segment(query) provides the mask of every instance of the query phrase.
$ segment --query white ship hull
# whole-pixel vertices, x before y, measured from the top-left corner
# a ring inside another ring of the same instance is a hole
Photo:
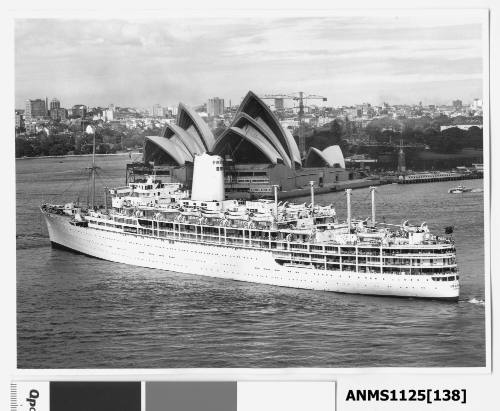
[[[445,299],[457,299],[459,294],[459,281],[435,282],[427,275],[383,274],[379,273],[358,273],[354,271],[334,271],[294,266],[279,265],[275,260],[272,251],[252,248],[215,245],[139,235],[71,225],[67,217],[54,214],[44,213],[51,242],[87,255],[111,261],[138,266],[233,280],[296,288],[358,294]]]

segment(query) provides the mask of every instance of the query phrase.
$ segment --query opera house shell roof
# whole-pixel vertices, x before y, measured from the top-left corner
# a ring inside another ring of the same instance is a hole
[[[162,130],[159,136],[149,136],[145,137],[144,156],[146,162],[153,161],[158,164],[179,165],[183,165],[187,162],[193,162],[195,155],[212,151],[215,141],[213,134],[205,122],[192,108],[180,103],[178,109],[176,125],[172,124],[166,124]]]
[[[336,167],[345,168],[345,162],[343,154],[339,146],[337,145],[332,145],[321,151],[313,147],[309,149],[304,162],[304,167]]]
[[[219,136],[214,147],[213,152],[222,156],[228,155],[232,157],[235,163],[269,163],[273,164],[282,163],[291,168],[301,165],[300,155],[296,142],[288,129],[283,128],[268,106],[250,90],[243,100],[230,127]]]
[[[283,164],[293,169],[301,164],[300,154],[296,142],[288,129],[283,128],[268,106],[250,90],[243,100],[230,127],[225,130],[216,140],[205,121],[192,109],[181,103],[179,107],[176,125],[167,124],[159,136],[152,136],[146,137],[144,152],[145,161],[153,161],[160,164],[177,165],[183,165],[194,160],[194,155],[206,152],[223,156],[229,155],[236,164],[255,163]]]

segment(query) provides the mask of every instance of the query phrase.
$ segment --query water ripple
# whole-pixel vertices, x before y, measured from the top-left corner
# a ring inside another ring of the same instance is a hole
[[[430,227],[439,231],[450,224],[454,226],[461,276],[461,297],[458,303],[350,295],[291,289],[195,276],[117,264],[51,248],[37,207],[44,192],[61,192],[75,179],[81,178],[78,169],[88,165],[87,160],[77,158],[54,164],[55,160],[45,159],[18,162],[17,201],[17,288],[18,366],[23,368],[102,368],[265,367],[412,367],[484,366],[485,362],[484,267],[482,195],[447,196],[448,183],[425,184],[409,186],[391,185],[378,188],[377,213],[389,221],[399,221],[410,215],[415,222],[426,220]],[[124,159],[100,159],[100,166],[109,171],[108,186],[123,184]],[[366,190],[356,190],[353,194],[353,214],[370,215],[370,206]],[[334,203],[340,216],[345,213],[344,196],[339,192],[317,197],[317,202]],[[46,182],[47,175],[36,174],[42,164],[45,172],[58,171],[57,179]],[[468,183],[479,190],[482,186],[482,179]]]

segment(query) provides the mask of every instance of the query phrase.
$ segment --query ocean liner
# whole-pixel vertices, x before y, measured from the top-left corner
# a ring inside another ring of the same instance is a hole
[[[52,244],[102,259],[139,266],[219,278],[288,287],[344,293],[457,300],[459,295],[459,280],[454,242],[449,236],[438,236],[431,233],[425,223],[415,227],[406,222],[394,225],[377,222],[375,214],[375,188],[371,186],[372,210],[371,219],[357,220],[351,217],[351,189],[346,189],[347,219],[340,222],[333,205],[323,206],[315,203],[312,182],[310,204],[278,203],[278,187],[274,186],[274,200],[237,201],[225,199],[223,161],[220,156],[204,153],[194,158],[193,183],[190,191],[180,184],[163,182],[153,175],[125,186],[109,190],[111,206],[96,207],[92,205],[85,207],[72,203],[61,205],[45,204],[41,206]]]

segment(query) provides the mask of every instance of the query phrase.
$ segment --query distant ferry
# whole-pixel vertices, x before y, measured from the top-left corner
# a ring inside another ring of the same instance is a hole
[[[431,233],[425,223],[415,227],[405,222],[395,225],[378,223],[375,218],[375,188],[371,186],[372,202],[372,220],[356,220],[351,217],[351,189],[347,190],[347,221],[339,221],[332,205],[322,206],[315,203],[312,182],[310,204],[279,203],[277,197],[278,188],[274,186],[274,200],[242,201],[225,199],[222,157],[204,154],[194,157],[193,183],[191,192],[176,183],[165,183],[150,175],[146,180],[110,190],[111,207],[85,207],[72,203],[63,205],[45,204],[41,206],[52,244],[106,260],[139,266],[226,279],[288,287],[344,293],[457,300],[459,295],[459,278],[454,241],[448,236],[438,236]]]
[[[458,194],[466,192],[470,192],[474,190],[471,188],[466,187],[462,185],[459,185],[459,186],[452,188],[448,190],[448,193],[454,194]]]

